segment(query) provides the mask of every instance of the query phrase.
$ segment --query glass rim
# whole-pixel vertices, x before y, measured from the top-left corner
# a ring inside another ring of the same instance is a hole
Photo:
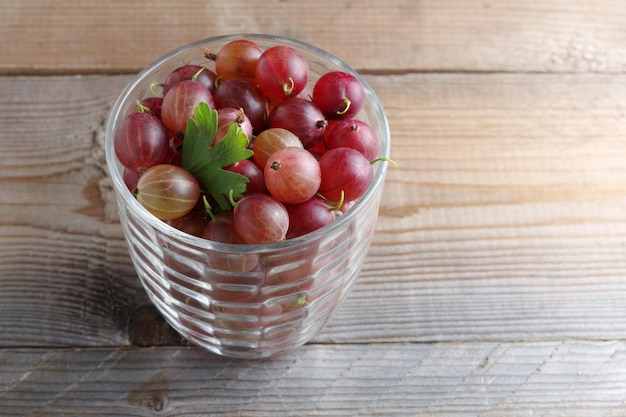
[[[274,35],[250,33],[243,33],[215,36],[194,41],[174,49],[158,58],[138,72],[135,76],[124,88],[114,103],[107,121],[105,135],[105,152],[107,165],[117,199],[122,199],[124,204],[136,215],[160,232],[192,246],[230,253],[267,253],[295,248],[320,238],[345,224],[364,206],[373,198],[378,188],[383,186],[388,163],[387,159],[390,155],[390,130],[387,118],[379,98],[366,80],[346,63],[333,55],[315,46],[298,40]],[[235,244],[213,241],[186,233],[170,225],[154,216],[137,201],[124,182],[114,150],[113,140],[116,121],[125,116],[121,112],[124,105],[142,82],[156,69],[180,55],[210,43],[224,43],[239,39],[273,41],[286,45],[291,45],[320,56],[342,70],[351,73],[359,79],[364,87],[367,101],[371,102],[374,109],[374,116],[380,124],[381,133],[379,158],[383,158],[377,164],[372,181],[365,192],[347,212],[338,217],[331,223],[319,229],[301,236],[273,243],[261,244]]]

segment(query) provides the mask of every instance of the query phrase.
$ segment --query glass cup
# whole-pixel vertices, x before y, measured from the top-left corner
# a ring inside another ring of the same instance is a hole
[[[379,208],[390,149],[390,133],[385,113],[379,100],[368,84],[344,62],[316,47],[291,39],[266,35],[241,34],[209,38],[186,45],[167,54],[146,67],[126,87],[113,106],[106,130],[106,157],[118,204],[120,220],[136,272],[149,297],[168,323],[190,342],[219,355],[250,359],[269,357],[306,343],[316,335],[345,299],[361,269],[373,235]],[[356,203],[329,225],[303,236],[271,244],[245,245],[218,243],[187,234],[156,218],[140,205],[124,183],[122,167],[115,155],[113,144],[114,132],[124,117],[135,109],[135,102],[148,96],[151,82],[164,80],[168,73],[180,65],[199,63],[206,66],[205,50],[216,52],[228,42],[242,38],[252,40],[265,49],[275,45],[288,45],[302,53],[309,63],[311,87],[322,74],[332,70],[346,71],[356,75],[365,87],[366,99],[362,110],[356,117],[370,124],[380,140],[380,157],[384,159],[374,165],[374,178],[367,191]]]

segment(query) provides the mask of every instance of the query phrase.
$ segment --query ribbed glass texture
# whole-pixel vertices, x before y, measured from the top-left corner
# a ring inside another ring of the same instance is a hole
[[[346,297],[362,267],[374,232],[387,164],[384,160],[376,163],[373,182],[363,198],[330,225],[304,236],[269,245],[235,245],[213,242],[186,234],[157,219],[146,211],[130,193],[122,179],[122,168],[114,155],[113,134],[119,122],[134,109],[135,101],[149,95],[149,85],[155,81],[162,81],[171,70],[183,64],[192,63],[207,64],[202,51],[216,52],[227,42],[240,38],[252,39],[264,48],[278,44],[289,45],[299,50],[309,61],[311,87],[318,77],[332,69],[354,72],[366,86],[366,102],[358,117],[372,125],[381,141],[381,157],[389,157],[390,148],[388,123],[381,104],[369,85],[345,63],[323,51],[298,41],[267,35],[244,34],[224,36],[202,40],[182,47],[166,55],[144,69],[124,90],[113,107],[106,131],[106,156],[118,203],[121,223],[135,269],[149,297],[169,324],[191,342],[219,355],[242,358],[260,358],[272,356],[305,343],[315,336]]]

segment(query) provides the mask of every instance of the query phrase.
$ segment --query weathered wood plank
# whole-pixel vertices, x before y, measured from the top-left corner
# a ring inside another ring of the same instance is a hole
[[[118,222],[114,200],[107,185],[103,145],[105,120],[115,95],[119,93],[127,80],[114,77],[88,77],[75,76],[62,78],[10,77],[1,79],[0,150],[0,203],[2,215],[0,222],[0,257],[1,315],[6,323],[0,345],[57,346],[66,344],[91,345],[126,343],[128,322],[136,308],[145,301],[128,260],[128,254]]]
[[[403,338],[396,330],[405,328],[405,340],[514,340],[523,334],[531,338],[592,337],[622,338],[626,334],[625,237],[626,155],[623,138],[625,99],[621,77],[584,78],[552,75],[538,76],[504,76],[434,75],[387,77],[373,80],[389,113],[393,139],[392,156],[402,169],[389,171],[377,233],[366,266],[353,293],[325,333],[329,340],[384,340],[390,336]],[[360,317],[360,323],[350,322],[351,316]]]
[[[265,2],[192,0],[184,4],[157,0],[150,3],[88,0],[69,4],[47,0],[0,1],[3,22],[0,31],[0,155],[0,416],[305,416],[443,416],[447,417],[588,416],[620,417],[626,415],[626,144],[623,140],[626,103],[626,8],[621,0],[553,0],[522,2],[511,0],[465,0],[317,1],[270,0]],[[375,240],[359,280],[341,310],[310,344],[269,361],[238,361],[218,357],[183,343],[151,310],[128,259],[104,162],[103,131],[109,108],[129,76],[161,54],[181,44],[204,37],[235,32],[265,32],[300,39],[332,52],[365,74],[388,110],[393,137],[393,156],[402,169],[389,172]]]
[[[625,410],[626,386],[626,342],[599,342],[569,341],[563,342],[510,343],[326,345],[310,345],[274,359],[254,362],[221,359],[193,348],[30,350],[0,350],[0,415],[10,417],[25,415],[38,416],[76,415],[87,416],[144,416],[155,415],[178,416],[230,415],[281,416],[324,415],[333,416],[515,416],[538,415],[565,416],[621,416]]]
[[[148,6],[143,2],[87,0],[67,6],[56,1],[36,0],[25,2],[2,0],[3,24],[0,28],[0,38],[10,40],[0,44],[0,74],[42,73],[107,73],[135,72],[162,54],[184,43],[215,35],[246,32],[266,33],[290,37],[314,44],[344,59],[356,68],[369,71],[490,71],[623,72],[626,67],[626,32],[623,27],[626,11],[621,0],[584,1],[548,0],[540,2],[521,2],[513,0],[438,0],[420,1],[406,0],[353,2],[348,0],[307,2],[278,0],[255,2],[241,0],[221,1],[188,1],[183,8],[177,3],[164,0],[154,1]]]
[[[393,139],[393,157],[402,169],[389,172],[376,236],[363,272],[346,303],[316,342],[523,340],[623,338],[626,333],[626,258],[623,253],[626,242],[626,143],[621,139],[626,105],[625,76],[584,75],[425,74],[427,75],[367,76],[388,110]],[[127,256],[106,171],[103,153],[103,121],[114,98],[130,76],[58,77],[0,77],[0,122],[0,316],[0,346],[83,346],[129,344],[128,327],[137,309],[147,303]]]

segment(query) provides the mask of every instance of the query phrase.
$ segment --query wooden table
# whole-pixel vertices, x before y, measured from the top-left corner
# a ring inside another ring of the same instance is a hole
[[[626,416],[626,3],[622,0],[462,0],[316,1],[102,1],[0,0],[0,345],[0,416],[279,416]],[[375,237],[365,267],[347,301],[320,335],[307,345],[272,360],[248,361],[223,359],[186,344],[155,313],[137,279],[123,239],[103,152],[104,126],[114,99],[139,69],[176,46],[204,37],[235,32],[271,33],[310,42],[339,56],[363,74],[379,95],[387,111],[392,133],[392,157],[402,169],[389,171]]]

